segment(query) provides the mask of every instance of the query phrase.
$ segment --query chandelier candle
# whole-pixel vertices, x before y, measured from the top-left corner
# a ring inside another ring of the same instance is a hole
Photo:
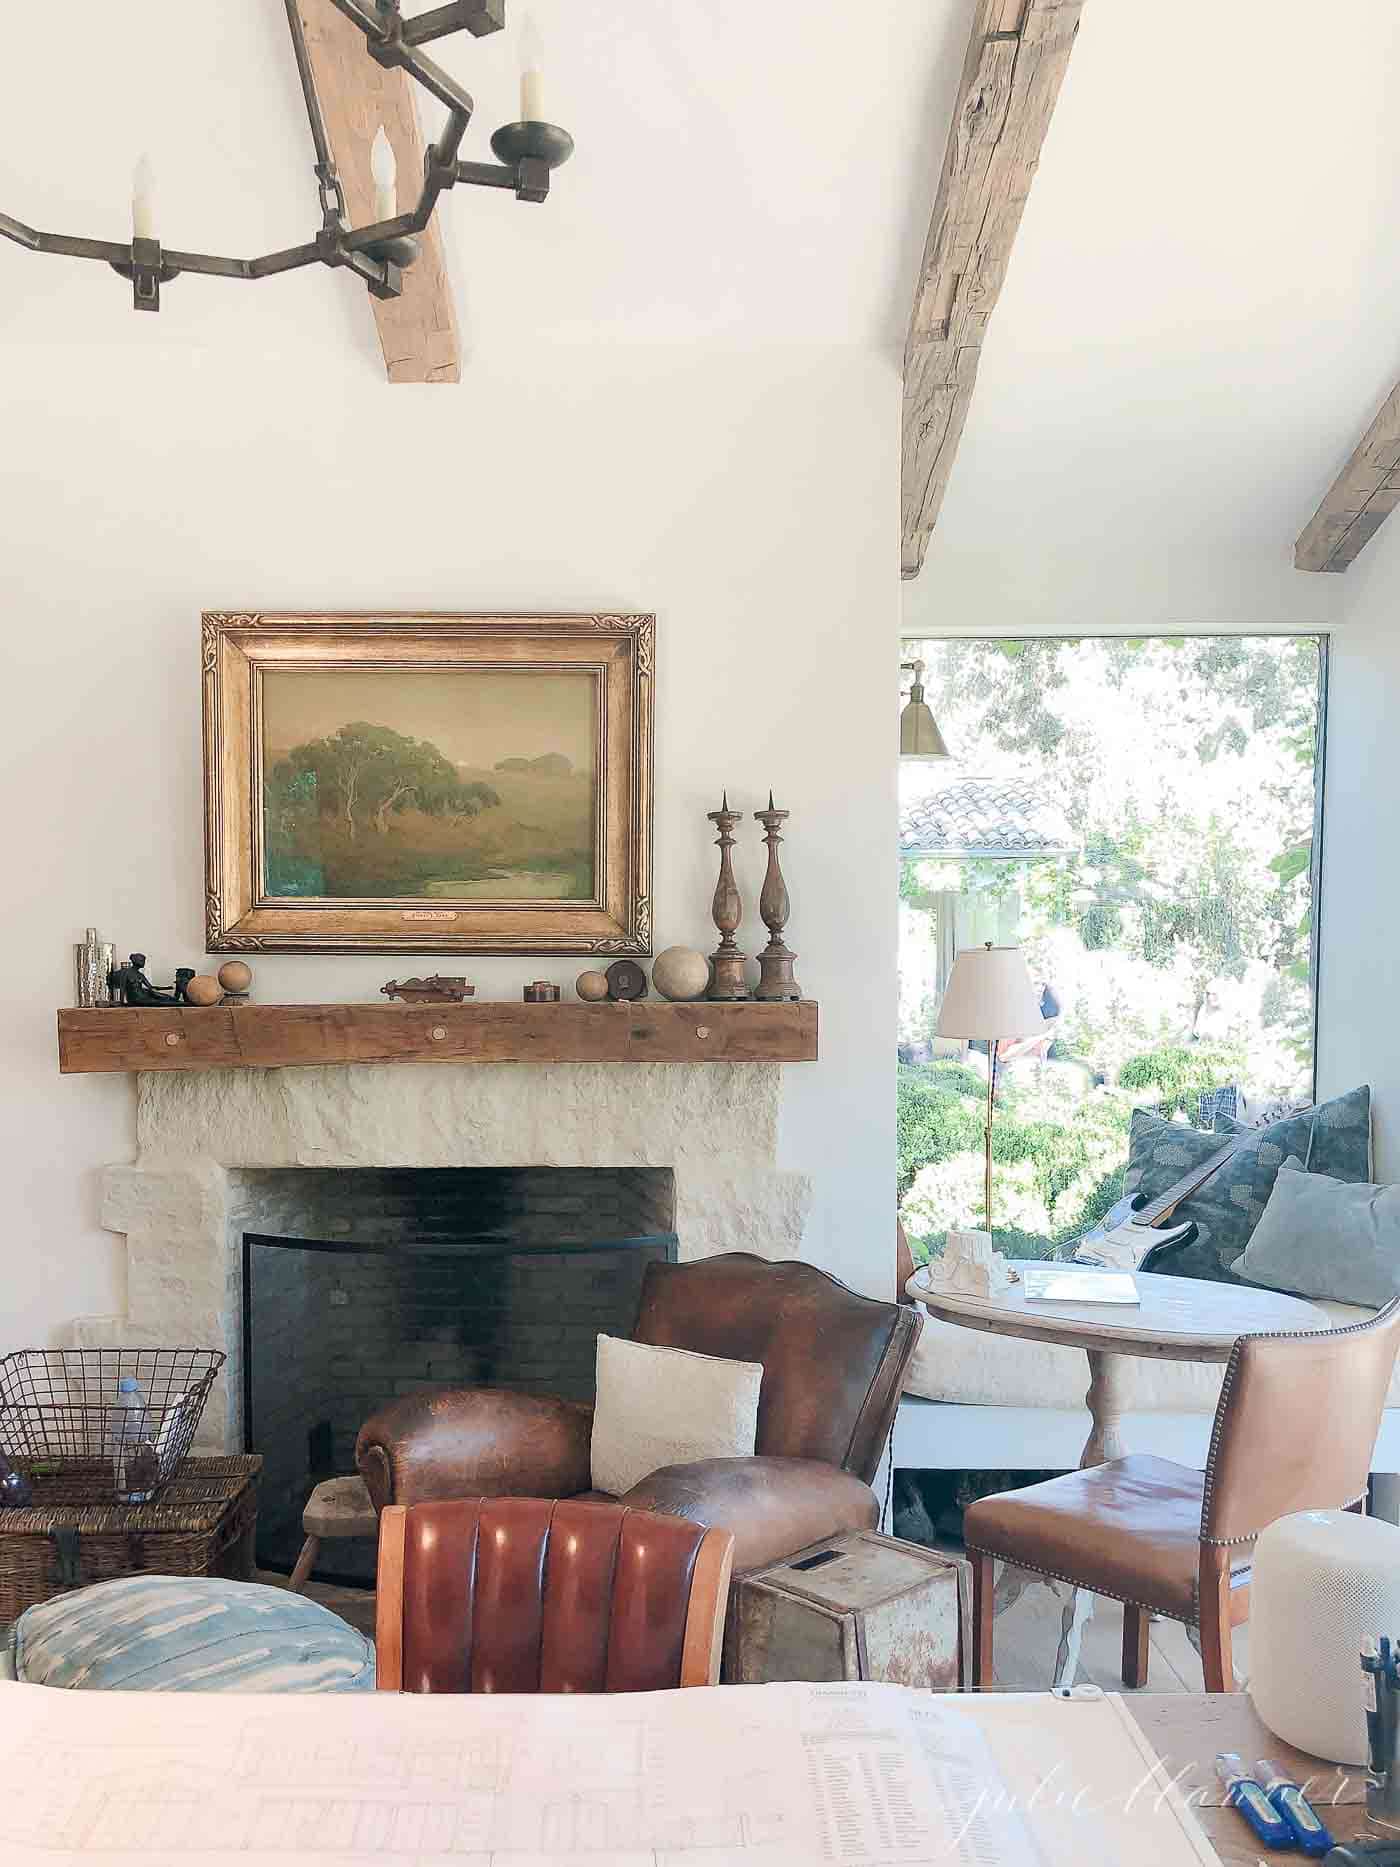
[[[152,239],[156,238],[154,208],[155,180],[153,167],[148,155],[142,154],[133,171],[132,198],[132,227],[133,239]]]
[[[534,122],[542,120],[542,42],[538,28],[532,15],[526,14],[521,41],[520,114],[523,122]]]
[[[731,851],[736,841],[733,832],[742,814],[729,808],[726,789],[720,810],[706,814],[719,830],[717,845],[721,851],[720,870],[712,904],[712,917],[721,935],[721,942],[712,956],[713,978],[707,996],[712,1000],[732,1001],[747,1000],[752,996],[744,972],[746,957],[733,938],[742,918],[742,902],[733,872]]]
[[[397,165],[393,150],[383,124],[378,127],[371,149],[371,172],[374,185],[374,211],[377,222],[393,219],[397,211]]]
[[[760,916],[771,934],[766,947],[759,953],[760,981],[754,993],[755,999],[770,1001],[795,1001],[801,999],[801,991],[792,973],[796,956],[784,943],[782,936],[790,911],[789,894],[780,868],[778,847],[783,839],[779,832],[790,812],[775,808],[771,789],[767,808],[753,814],[764,827],[768,854],[767,869],[759,901]]]

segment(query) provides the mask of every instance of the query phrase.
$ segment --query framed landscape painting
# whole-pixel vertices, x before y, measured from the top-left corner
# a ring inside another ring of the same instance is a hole
[[[649,955],[653,619],[645,615],[530,616],[292,615],[210,612],[203,619],[207,946],[211,952],[268,950]]]

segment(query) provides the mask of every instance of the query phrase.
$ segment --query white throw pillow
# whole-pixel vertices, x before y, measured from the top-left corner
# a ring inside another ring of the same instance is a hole
[[[600,1334],[597,1345],[597,1395],[591,1443],[591,1468],[593,1489],[619,1496],[660,1467],[708,1458],[753,1456],[763,1365],[719,1358],[674,1348],[658,1347]]]

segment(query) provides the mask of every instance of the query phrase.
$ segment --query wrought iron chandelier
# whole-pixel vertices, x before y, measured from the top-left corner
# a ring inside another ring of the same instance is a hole
[[[186,272],[253,281],[318,263],[353,270],[376,298],[394,298],[401,294],[403,270],[419,255],[418,235],[428,226],[442,192],[459,183],[514,190],[517,199],[539,203],[548,196],[551,171],[567,160],[575,145],[566,131],[529,114],[529,103],[539,93],[528,72],[522,82],[522,120],[501,126],[490,139],[497,163],[462,162],[457,153],[474,111],[473,99],[420,47],[463,29],[480,38],[503,28],[505,0],[449,0],[410,20],[401,15],[400,0],[330,0],[365,36],[367,55],[385,68],[400,67],[448,110],[446,124],[425,152],[423,183],[417,204],[408,213],[383,212],[394,205],[392,156],[382,131],[375,141],[376,221],[359,228],[350,228],[344,192],[329,145],[298,0],[284,0],[315,152],[322,225],[312,242],[249,259],[164,249],[154,233],[147,190],[139,178],[133,198],[133,235],[130,245],[38,231],[0,210],[0,234],[32,251],[102,261],[132,281],[135,310],[159,311],[161,286]]]

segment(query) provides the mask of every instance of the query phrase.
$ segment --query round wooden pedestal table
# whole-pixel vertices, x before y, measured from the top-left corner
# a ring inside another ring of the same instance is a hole
[[[1147,1273],[1134,1273],[1140,1303],[1132,1306],[1027,1301],[1021,1281],[985,1299],[939,1288],[926,1265],[909,1279],[905,1289],[936,1318],[961,1327],[1083,1349],[1089,1365],[1088,1407],[1093,1421],[1080,1461],[1081,1469],[1122,1458],[1128,1450],[1121,1433],[1124,1382],[1121,1356],[1139,1356],[1209,1363],[1226,1363],[1239,1335],[1324,1330],[1334,1326],[1326,1312],[1302,1300],[1264,1290]],[[1092,1614],[1093,1596],[1074,1589],[1065,1608],[1055,1681],[1057,1688],[1074,1682],[1084,1626]],[[1010,1605],[1027,1586],[1025,1573],[1007,1570],[997,1585],[996,1610]]]

